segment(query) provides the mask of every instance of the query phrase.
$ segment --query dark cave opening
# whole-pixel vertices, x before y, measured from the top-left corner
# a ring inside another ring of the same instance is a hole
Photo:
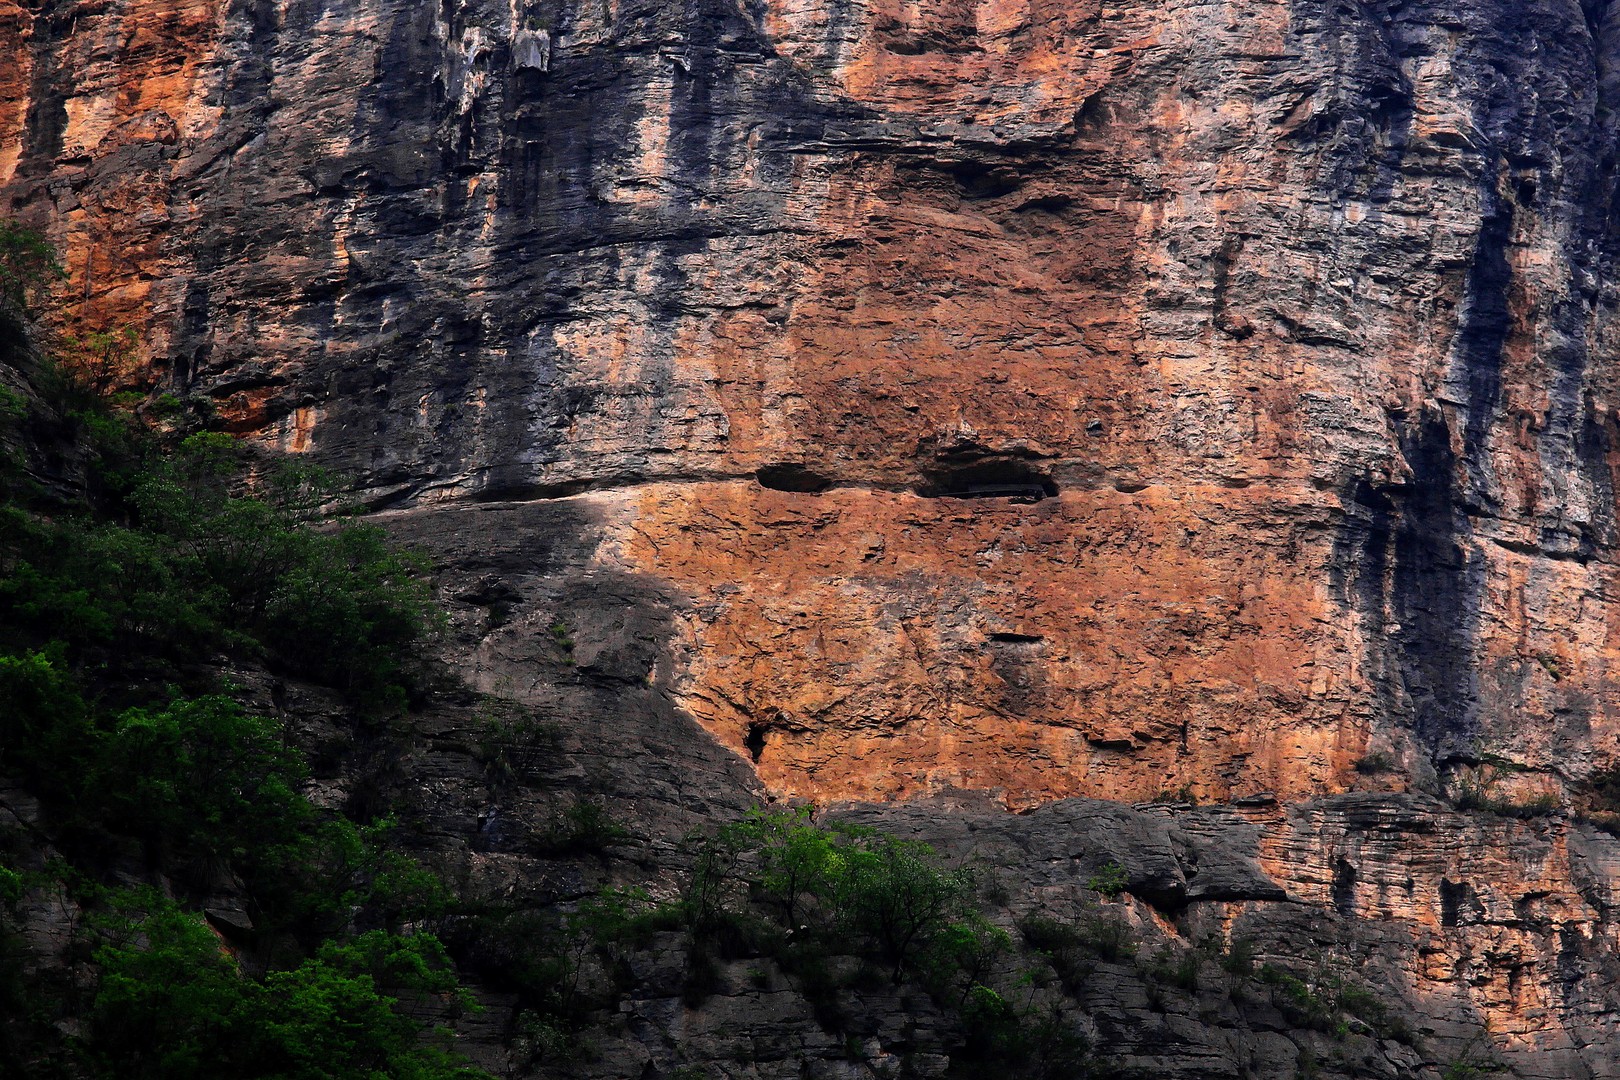
[[[744,746],[747,750],[752,760],[756,765],[760,762],[765,746],[767,729],[765,725],[755,722],[750,724],[744,740]]]
[[[918,495],[933,498],[974,499],[1005,498],[1020,502],[1035,502],[1058,495],[1058,487],[1051,478],[1021,459],[981,459],[965,464],[940,464],[925,470],[923,482],[916,487]]]
[[[778,463],[763,467],[756,472],[756,479],[761,486],[773,490],[796,493],[816,493],[826,490],[832,483],[830,479],[800,464],[794,463]]]

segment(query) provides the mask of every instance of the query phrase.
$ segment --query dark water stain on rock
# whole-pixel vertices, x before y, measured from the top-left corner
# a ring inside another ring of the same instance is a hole
[[[1447,382],[1459,392],[1463,422],[1463,464],[1468,485],[1465,496],[1483,509],[1495,503],[1489,463],[1489,436],[1494,428],[1501,398],[1504,352],[1513,321],[1509,300],[1514,278],[1507,253],[1514,230],[1514,207],[1498,192],[1500,162],[1492,161],[1482,180],[1483,216],[1465,289]]]
[[[1356,888],[1358,876],[1355,868],[1345,857],[1341,856],[1335,860],[1331,890],[1332,903],[1341,916],[1352,919],[1356,914]]]
[[[1456,490],[1457,469],[1450,428],[1441,412],[1431,410],[1400,435],[1401,446],[1412,478],[1408,485],[1377,485],[1361,477],[1351,482],[1341,498],[1346,514],[1335,548],[1335,584],[1344,602],[1360,614],[1369,670],[1383,674],[1378,696],[1390,717],[1408,719],[1415,736],[1436,762],[1470,753],[1478,732],[1477,679],[1474,662],[1484,568]]]
[[[68,121],[66,102],[73,88],[71,74],[60,69],[60,55],[63,44],[73,25],[71,2],[44,3],[34,15],[32,40],[29,44],[33,63],[32,80],[29,90],[30,101],[24,124],[22,155],[18,168],[20,175],[44,174],[64,150],[63,141]]]
[[[1329,2],[1311,2],[1292,5],[1290,34],[1303,48],[1331,56],[1333,78],[1318,88],[1309,119],[1289,136],[1318,144],[1323,165],[1317,188],[1335,198],[1364,200],[1375,210],[1388,203],[1399,179],[1410,141],[1416,107],[1411,80],[1402,64],[1405,47],[1398,13],[1403,4],[1399,0],[1351,6]]]

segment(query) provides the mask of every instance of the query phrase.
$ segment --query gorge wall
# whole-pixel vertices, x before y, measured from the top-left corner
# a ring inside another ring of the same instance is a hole
[[[1445,984],[1516,1049],[1524,1075],[1613,1075],[1614,988],[1553,978],[1561,963],[1592,973],[1613,960],[1613,843],[1562,820],[1531,870],[1506,827],[1437,809],[1424,794],[1491,767],[1497,797],[1577,799],[1582,782],[1620,756],[1615,488],[1620,440],[1617,172],[1620,12],[1603,0],[1176,0],[549,0],[420,4],[394,0],[2,0],[0,183],[14,217],[44,230],[66,255],[73,320],[137,327],[150,388],[208,399],[228,430],[342,470],[383,523],[438,552],[460,621],[452,651],[481,690],[570,709],[573,680],[649,693],[750,764],[769,796],[888,802],[972,788],[1018,810],[1070,796],[1136,802],[1169,792],[1208,803],[1272,793],[1283,803],[1262,827],[1265,870],[1293,900],[1451,936],[1415,984]],[[1451,839],[1398,872],[1337,816],[1370,788]],[[1545,1001],[1458,973],[1505,933],[1536,941]],[[1459,917],[1457,851],[1491,870],[1500,898]],[[1406,899],[1379,907],[1343,880],[1399,885]]]

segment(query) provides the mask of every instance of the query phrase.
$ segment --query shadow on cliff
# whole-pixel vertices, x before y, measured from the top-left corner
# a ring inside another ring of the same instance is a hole
[[[576,501],[509,503],[467,504],[388,514],[377,519],[393,536],[428,551],[442,570],[438,585],[452,618],[446,657],[472,688],[493,701],[519,705],[564,731],[577,749],[580,774],[573,782],[581,790],[607,796],[637,824],[671,836],[716,817],[735,816],[763,794],[753,771],[738,753],[720,744],[672,699],[674,620],[687,602],[655,579],[621,571],[592,560],[604,528],[597,511]]]

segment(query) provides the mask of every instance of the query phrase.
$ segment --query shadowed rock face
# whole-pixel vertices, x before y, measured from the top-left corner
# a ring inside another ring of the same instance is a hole
[[[1611,713],[1614,388],[1614,20],[1603,3],[1239,4],[691,2],[230,4],[135,1],[0,8],[8,68],[0,110],[0,178],[19,215],[46,228],[67,253],[79,316],[138,325],[159,384],[210,396],[232,429],[349,471],[378,505],[580,496],[616,523],[587,561],[650,577],[691,600],[674,687],[684,706],[783,793],[889,798],[953,785],[995,789],[1019,805],[1069,793],[1131,798],[1185,785],[1205,795],[1342,791],[1368,748],[1394,754],[1420,780],[1488,750],[1531,766],[1550,789],[1611,758],[1620,732]]]
[[[1456,1064],[1500,1062],[1522,1079],[1619,1076],[1620,964],[1613,949],[1620,901],[1620,838],[1560,814],[1527,819],[1459,812],[1427,794],[1358,792],[1288,803],[1257,797],[1225,805],[1130,805],[1079,798],[1049,801],[1027,813],[1009,814],[986,792],[950,791],[927,800],[841,805],[831,815],[930,843],[1000,884],[990,915],[1007,928],[1030,914],[1084,926],[1121,919],[1137,955],[1097,959],[1063,1011],[1106,1060],[1156,1077],[1290,1080],[1306,1062],[1322,1077],[1443,1080]],[[451,619],[445,650],[476,686],[559,724],[562,734],[527,785],[494,777],[475,749],[488,736],[482,706],[438,709],[417,721],[424,737],[389,756],[395,803],[473,893],[553,899],[586,893],[606,874],[669,894],[693,857],[681,835],[736,815],[761,793],[744,758],[717,745],[670,701],[673,675],[692,663],[672,629],[703,614],[644,575],[618,574],[582,557],[615,534],[615,520],[585,500],[412,507],[379,517],[397,536],[440,553]],[[554,1073],[603,1080],[697,1067],[771,1079],[850,1076],[850,1033],[875,1076],[908,1054],[917,1063],[938,1050],[958,1022],[884,980],[849,996],[850,1027],[827,1031],[793,979],[758,957],[727,962],[700,1009],[684,1004],[685,967],[678,939],[636,969],[645,978],[592,1031],[593,1056]],[[1192,987],[1153,972],[1208,945],[1249,941],[1254,962],[1297,973],[1321,996],[1340,983],[1373,995],[1347,1023],[1304,1019],[1260,976],[1221,970],[1207,953]],[[581,792],[606,798],[637,839],[608,860],[558,861],[534,841]],[[473,1045],[495,1069],[512,1002],[497,994]],[[1041,640],[1009,633],[990,640],[1004,674],[1041,656]],[[1127,892],[1104,904],[1094,882],[1112,864]],[[766,761],[777,732],[755,729],[742,737]],[[918,1065],[921,1075],[959,1075]]]
[[[45,228],[66,254],[78,318],[138,325],[157,386],[211,397],[232,430],[346,470],[393,525],[435,547],[470,582],[483,549],[552,551],[559,520],[591,520],[589,534],[523,571],[531,620],[485,619],[463,656],[487,690],[516,694],[527,641],[609,581],[627,611],[656,606],[635,640],[664,659],[633,677],[699,722],[779,795],[887,800],[967,787],[1022,807],[1072,795],[1128,800],[1184,788],[1209,801],[1273,790],[1287,803],[1355,788],[1426,786],[1488,753],[1516,763],[1499,796],[1558,792],[1616,758],[1615,456],[1620,433],[1616,131],[1620,18],[1604,0],[1402,0],[1212,3],[1050,0],[538,0],[531,2],[1,1],[0,185],[18,217]],[[1375,873],[1325,861],[1321,905],[1361,916]],[[1369,752],[1392,756],[1399,771],[1367,780],[1352,769]],[[1448,876],[1454,918],[1473,904]]]
[[[1615,339],[1615,19],[1603,3],[1276,3],[868,2],[286,3],[129,2],[0,6],[0,41],[22,62],[0,75],[0,180],[22,219],[43,225],[68,255],[79,317],[144,326],[143,348],[163,386],[209,396],[233,430],[340,466],[381,505],[580,496],[617,524],[595,557],[693,601],[678,623],[680,702],[782,793],[887,798],[966,784],[1023,804],[1070,793],[1132,798],[1186,786],[1208,796],[1342,791],[1368,748],[1395,754],[1421,780],[1489,750],[1527,764],[1550,790],[1614,756],[1610,551],[1614,550]]]

